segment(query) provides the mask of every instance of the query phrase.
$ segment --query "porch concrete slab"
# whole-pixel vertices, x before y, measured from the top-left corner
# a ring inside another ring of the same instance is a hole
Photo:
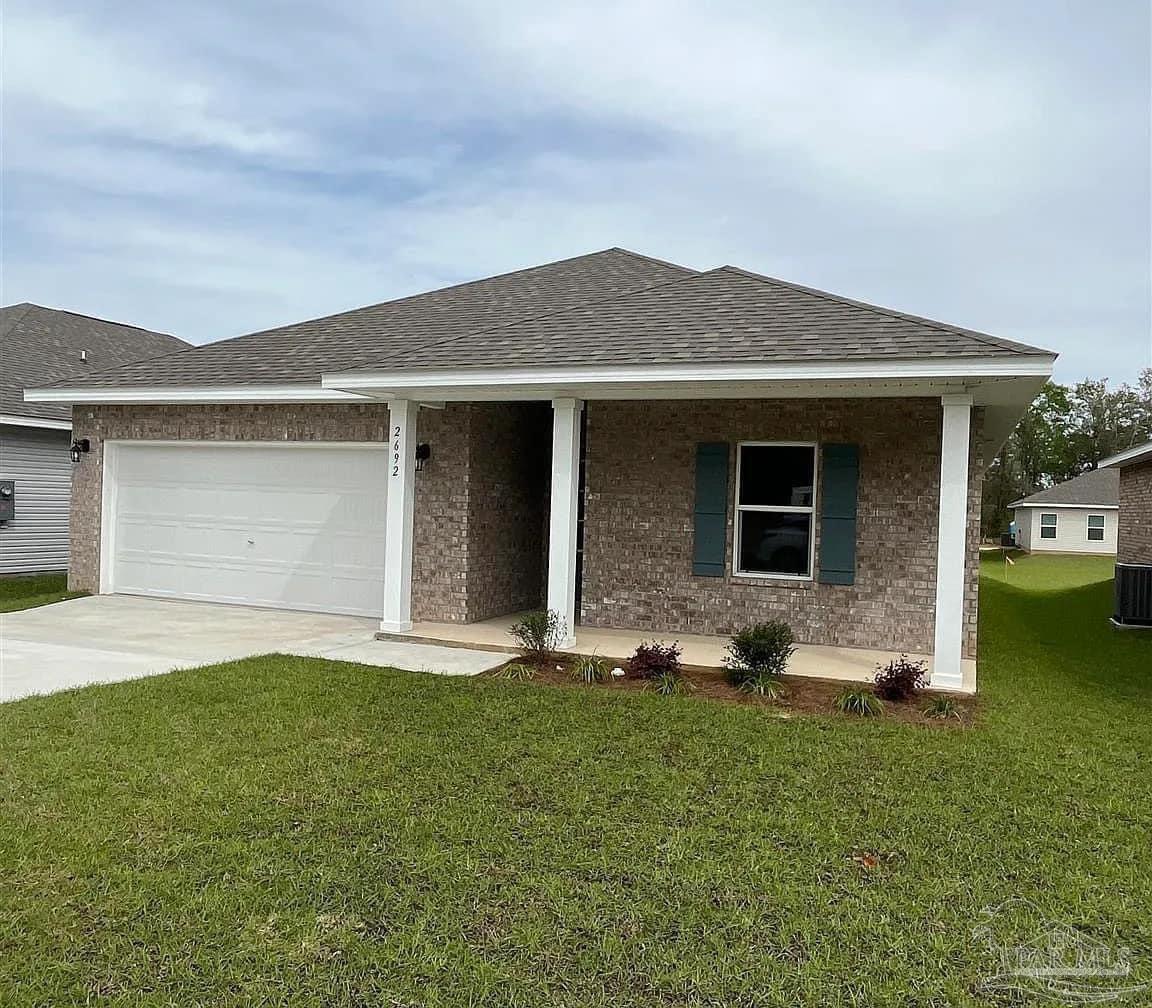
[[[0,616],[0,701],[96,683],[106,683],[269,653],[289,654],[451,675],[475,675],[507,659],[490,651],[433,647],[414,642],[388,643],[375,640],[378,621],[367,618],[273,610],[236,606],[113,595],[78,599]]]
[[[678,642],[682,649],[682,660],[685,665],[706,668],[722,668],[729,638],[721,636],[646,632],[619,629],[579,627],[568,653],[597,654],[606,658],[622,660],[631,655],[639,644],[650,641]],[[877,665],[887,663],[899,653],[889,651],[807,644],[799,644],[790,662],[789,674],[853,682],[871,681]],[[382,635],[392,640],[420,641],[458,647],[489,648],[503,653],[516,652],[518,648],[509,630],[518,617],[514,615],[469,624],[418,622],[407,635]],[[963,664],[963,685],[961,693],[976,693],[976,661],[967,659]],[[912,659],[925,661],[931,670],[931,655],[909,654]]]

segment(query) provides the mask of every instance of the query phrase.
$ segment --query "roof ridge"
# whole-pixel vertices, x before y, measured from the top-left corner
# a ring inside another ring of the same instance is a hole
[[[25,311],[21,316],[21,320],[25,317],[30,309],[35,308],[49,312],[57,312],[124,328],[130,328],[138,331],[167,337],[179,340],[189,346],[193,345],[174,334],[137,325],[79,312],[72,309],[52,307],[31,302],[25,302]]]
[[[601,255],[607,252],[618,252],[642,259],[649,258],[637,253],[617,247],[610,247],[535,265],[524,267],[428,290],[410,294],[307,319],[285,323],[212,341],[212,345],[246,337],[274,333],[279,330],[338,318],[360,312],[399,304],[421,298],[444,293],[555,266]],[[670,263],[661,264],[684,270],[689,268]]]
[[[426,343],[387,355],[368,365],[350,370],[370,369],[398,357],[411,356],[423,350],[444,346],[457,341],[514,327],[526,323],[555,317],[566,313],[609,304],[619,300],[659,288],[705,276],[716,271],[698,271],[680,267],[687,270],[688,275],[616,293],[612,295],[529,316],[509,322],[474,330]],[[613,249],[643,258],[648,258],[624,249]]]
[[[778,285],[839,303],[866,310],[884,316],[901,319],[917,323],[946,332],[956,333],[970,337],[986,345],[1020,354],[1037,352],[1055,356],[1055,352],[1042,348],[1034,347],[971,329],[855,299],[762,274],[739,267],[726,264],[716,269],[730,271],[760,281]]]
[[[618,246],[614,246],[601,251],[612,251],[619,252],[644,261],[679,270],[686,273],[698,274],[711,271],[697,270],[680,264],[639,253],[629,249]]]

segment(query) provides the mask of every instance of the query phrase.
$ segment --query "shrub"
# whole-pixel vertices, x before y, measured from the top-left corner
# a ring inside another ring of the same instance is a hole
[[[795,652],[793,632],[787,624],[782,622],[766,622],[745,627],[732,637],[726,653],[725,661],[732,684],[742,689],[747,680],[765,682],[765,676],[778,676],[784,673],[791,655]]]
[[[664,668],[647,677],[647,687],[664,696],[675,696],[687,694],[690,686],[677,669]]]
[[[902,655],[883,666],[878,665],[874,680],[876,694],[884,699],[895,701],[904,701],[910,698],[916,690],[925,687],[929,681],[926,662],[910,660],[907,655]]]
[[[498,670],[496,674],[499,678],[517,681],[526,681],[534,678],[536,671],[533,667],[522,663],[509,663]]]
[[[510,628],[510,632],[524,650],[534,655],[546,655],[555,650],[563,636],[565,625],[559,614],[551,610],[542,610],[527,614]]]
[[[610,676],[611,672],[608,662],[594,655],[579,657],[572,667],[571,674],[576,681],[588,684],[604,682]]]
[[[644,643],[637,648],[628,663],[628,672],[633,678],[653,679],[662,674],[678,676],[681,670],[681,647],[676,643],[666,645],[655,642],[650,644]]]
[[[943,720],[950,719],[963,720],[964,716],[962,710],[952,697],[944,696],[939,696],[932,699],[923,709],[923,713],[929,718]]]
[[[871,692],[862,688],[849,688],[840,693],[834,701],[835,709],[842,713],[866,717],[877,716],[884,712],[884,704]]]
[[[784,693],[784,688],[778,676],[766,671],[745,671],[739,680],[735,682],[737,688],[743,692],[773,700],[779,699]]]

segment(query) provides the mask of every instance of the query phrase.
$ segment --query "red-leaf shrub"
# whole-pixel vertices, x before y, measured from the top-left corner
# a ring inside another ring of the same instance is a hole
[[[655,642],[641,644],[628,662],[628,673],[632,678],[650,679],[663,675],[679,676],[680,668],[681,647],[676,643],[666,645]]]
[[[874,678],[875,692],[882,698],[893,701],[903,701],[909,699],[915,691],[928,685],[928,670],[925,661],[911,661],[907,655],[902,655],[883,666],[878,666]]]

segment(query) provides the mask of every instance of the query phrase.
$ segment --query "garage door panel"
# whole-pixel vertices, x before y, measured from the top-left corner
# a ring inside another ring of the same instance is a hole
[[[204,446],[121,445],[117,462],[111,590],[178,598],[377,616],[382,607],[386,476],[386,458],[383,449],[313,445],[298,447],[247,445],[240,447]]]

